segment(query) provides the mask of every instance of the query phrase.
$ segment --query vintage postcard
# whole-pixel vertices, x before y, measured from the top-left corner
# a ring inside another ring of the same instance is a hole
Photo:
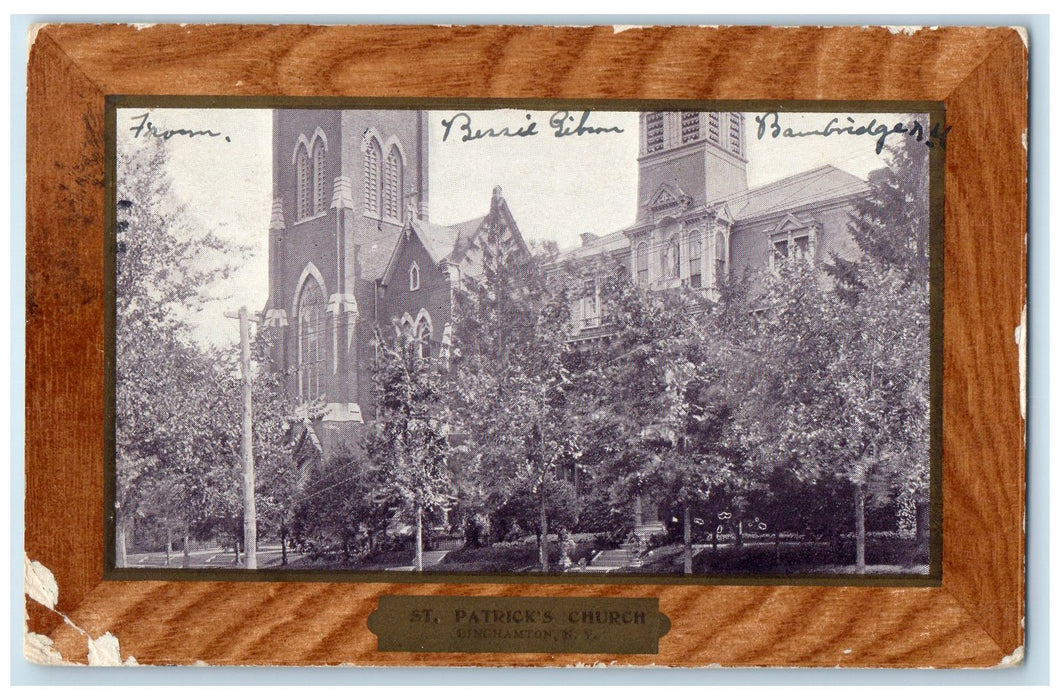
[[[115,356],[114,567],[152,577],[173,569],[385,572],[541,574],[721,578],[850,576],[932,582],[931,567],[931,341],[931,270],[931,163],[942,164],[948,133],[940,112],[795,109],[666,111],[508,108],[163,108],[117,103],[115,114]]]
[[[346,27],[139,26],[42,26],[31,48],[28,114],[26,655],[42,663],[566,666],[571,665],[978,667],[1019,664],[1023,651],[1023,457],[1020,370],[1026,201],[1026,47],[1016,30],[941,28],[927,34],[874,28]],[[815,68],[778,61],[764,46],[831,46]],[[579,72],[526,72],[544,56],[578,58]],[[142,73],[116,69],[127,55],[145,57]],[[921,73],[887,71],[932,56]]]

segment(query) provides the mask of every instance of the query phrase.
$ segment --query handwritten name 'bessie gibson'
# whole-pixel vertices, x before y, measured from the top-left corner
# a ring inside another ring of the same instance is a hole
[[[544,132],[538,131],[538,123],[530,113],[525,114],[525,124],[497,127],[478,128],[473,125],[472,116],[466,112],[459,112],[446,119],[442,119],[441,124],[444,129],[442,141],[447,142],[452,134],[455,140],[458,133],[460,142],[469,142],[487,138],[510,137],[522,138],[539,136]],[[548,120],[548,126],[552,131],[552,135],[556,138],[614,133],[623,133],[624,129],[617,126],[593,126],[589,124],[590,111],[583,111],[579,119],[566,110],[560,110],[553,113]]]

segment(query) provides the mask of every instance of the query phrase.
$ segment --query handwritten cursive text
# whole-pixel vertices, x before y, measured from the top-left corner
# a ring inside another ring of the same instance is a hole
[[[757,137],[760,141],[767,136],[774,138],[828,137],[838,135],[870,136],[877,138],[875,151],[877,155],[881,154],[888,137],[895,134],[904,134],[929,148],[937,146],[945,150],[947,137],[952,126],[943,127],[937,123],[933,124],[927,134],[917,119],[908,124],[897,122],[892,125],[880,123],[874,117],[866,124],[859,124],[853,117],[847,116],[844,125],[839,117],[832,117],[823,128],[803,131],[796,131],[789,127],[781,127],[778,112],[769,112],[755,117],[757,127]]]
[[[182,128],[174,129],[162,129],[149,121],[150,113],[145,113],[131,118],[134,125],[130,129],[134,138],[147,137],[153,137],[168,140],[175,136],[181,136],[192,138],[199,136],[213,137],[214,138],[224,136],[225,142],[231,142],[231,138],[220,133],[210,130],[195,130]]]
[[[522,138],[538,136],[542,134],[532,114],[525,113],[525,124],[480,128],[473,125],[472,116],[466,112],[457,112],[447,119],[441,119],[441,125],[444,130],[442,137],[443,142],[448,141],[451,136],[463,143],[489,138],[508,137]],[[590,112],[584,110],[578,118],[563,109],[555,112],[549,117],[548,124],[555,138],[610,133],[623,133],[623,129],[617,126],[593,126],[589,124]]]

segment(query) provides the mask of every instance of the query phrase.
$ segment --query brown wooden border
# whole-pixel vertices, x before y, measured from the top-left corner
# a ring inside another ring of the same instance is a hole
[[[139,663],[433,665],[560,665],[601,662],[637,665],[981,667],[1009,664],[1023,655],[1025,427],[1021,411],[1016,331],[1026,299],[1027,153],[1027,46],[1015,29],[949,28],[896,34],[885,28],[658,27],[615,32],[611,27],[205,26],[48,25],[31,37],[27,103],[26,553],[53,571],[60,589],[58,607],[92,637],[110,631]],[[104,97],[121,94],[272,96],[627,99],[917,100],[943,102],[952,131],[947,145],[945,192],[942,488],[943,492],[942,585],[937,588],[837,586],[441,583],[103,581],[104,333]],[[655,596],[673,623],[656,656],[379,653],[365,623],[380,594]],[[85,660],[85,637],[27,598],[29,630],[51,635],[66,659]]]

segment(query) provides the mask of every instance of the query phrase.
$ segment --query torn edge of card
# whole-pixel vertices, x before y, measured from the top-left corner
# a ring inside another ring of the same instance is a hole
[[[119,640],[109,631],[95,638],[85,630],[76,624],[65,614],[56,607],[59,597],[58,585],[53,573],[39,561],[32,561],[24,554],[24,591],[26,596],[59,615],[65,624],[85,637],[88,649],[87,666],[138,666],[136,659],[130,655],[123,661],[121,657]],[[41,665],[83,665],[64,659],[49,636],[31,632],[28,628],[28,615],[24,613],[24,629],[23,652],[27,661]]]

